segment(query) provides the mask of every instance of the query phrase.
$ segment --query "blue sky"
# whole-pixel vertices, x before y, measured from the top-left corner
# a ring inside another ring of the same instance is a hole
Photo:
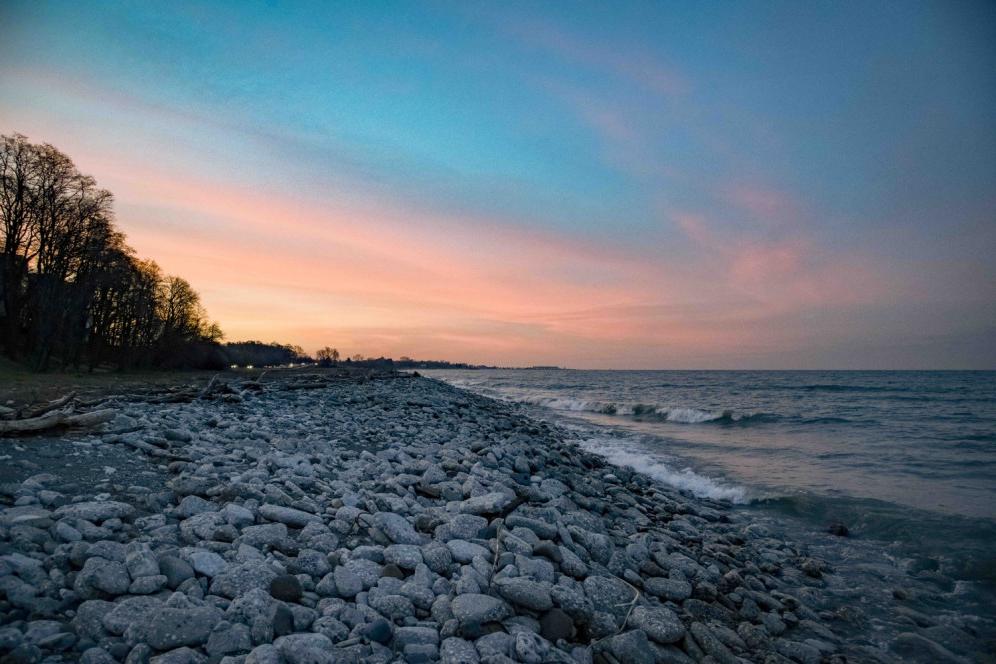
[[[469,361],[627,367],[996,367],[996,118],[996,7],[984,2],[764,3],[128,3],[6,2],[0,12],[0,129],[56,144],[117,195],[119,220],[138,250],[191,279],[230,337],[256,336],[315,346],[334,343],[354,352],[444,356]],[[254,275],[238,274],[246,260],[261,267]]]

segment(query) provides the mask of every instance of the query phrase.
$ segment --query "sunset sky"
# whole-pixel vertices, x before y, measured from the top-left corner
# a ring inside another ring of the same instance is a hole
[[[83,3],[4,0],[0,5],[0,131],[55,145],[116,195],[117,220],[139,254],[190,280],[229,338],[339,347],[344,352],[509,365],[556,364],[582,368],[996,368],[996,4],[989,2],[627,2]]]

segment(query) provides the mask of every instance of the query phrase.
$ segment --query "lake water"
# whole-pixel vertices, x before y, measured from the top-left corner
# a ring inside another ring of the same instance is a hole
[[[761,518],[785,517],[801,531],[824,534],[827,524],[841,521],[851,532],[850,544],[886,554],[911,574],[938,574],[991,591],[996,585],[996,372],[478,370],[474,371],[427,371],[429,375],[486,395],[524,404],[535,414],[584,431],[584,447],[616,464],[629,466],[695,495],[731,501]]]

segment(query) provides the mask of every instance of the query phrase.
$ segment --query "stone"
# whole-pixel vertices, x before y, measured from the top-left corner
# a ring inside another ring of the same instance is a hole
[[[287,664],[333,664],[336,660],[333,643],[324,635],[312,633],[301,633],[282,636],[274,641],[274,645]]]
[[[187,555],[190,563],[196,573],[212,578],[222,573],[228,567],[228,563],[219,555],[211,551],[201,550],[197,550]]]
[[[209,636],[205,649],[210,657],[215,658],[227,655],[248,653],[252,647],[252,641],[249,627],[240,623],[223,622],[217,624]]]
[[[403,648],[411,644],[438,644],[440,639],[438,631],[430,627],[414,626],[408,627],[400,627],[394,631],[394,640],[397,645]]]
[[[281,664],[280,652],[274,645],[267,643],[255,647],[247,656],[244,664]]]
[[[183,498],[177,507],[177,511],[180,516],[185,519],[200,514],[217,511],[217,505],[196,495],[188,495]]]
[[[463,500],[458,506],[458,510],[462,513],[478,515],[493,514],[498,514],[502,513],[504,509],[510,505],[515,498],[514,494],[499,492],[493,492]]]
[[[459,637],[449,637],[443,641],[439,650],[440,659],[443,664],[477,664],[481,661],[474,644]]]
[[[655,664],[655,655],[645,633],[641,630],[631,630],[614,636],[604,642],[604,647],[620,662],[624,662],[628,664]]]
[[[690,631],[696,642],[706,654],[710,655],[714,660],[720,664],[738,664],[738,659],[716,635],[707,627],[703,623],[696,622],[691,625]]]
[[[402,516],[398,514],[390,512],[378,512],[374,514],[374,524],[379,529],[393,542],[397,544],[404,544],[419,545],[423,543],[423,537],[417,532],[409,521]]]
[[[222,508],[221,513],[227,523],[241,529],[247,526],[253,525],[255,518],[254,514],[248,509],[242,506],[232,503],[228,503]]]
[[[393,627],[390,622],[382,618],[379,618],[364,626],[361,633],[364,637],[371,641],[383,644],[387,644],[393,637]]]
[[[621,619],[629,610],[631,604],[637,594],[630,585],[614,577],[598,576],[589,576],[583,583],[584,590],[594,606],[599,609],[610,613]]]
[[[303,528],[310,523],[315,522],[322,523],[322,519],[317,515],[300,510],[292,508],[269,504],[264,504],[259,507],[258,512],[260,516],[269,520],[281,523],[294,528]]]
[[[261,548],[267,546],[273,547],[287,538],[287,526],[282,523],[270,523],[259,525],[245,527],[242,531],[240,538],[242,543],[257,548]]]
[[[672,610],[663,607],[657,608],[652,608],[641,606],[636,606],[630,615],[629,624],[644,631],[648,637],[659,643],[666,644],[678,642],[684,637],[686,630],[677,615]]]
[[[175,589],[181,584],[188,579],[195,578],[195,573],[194,568],[187,562],[178,557],[170,555],[164,555],[159,560],[159,572],[167,578],[166,584],[170,589]]]
[[[95,557],[87,559],[76,580],[77,587],[81,586],[90,588],[111,595],[118,595],[126,593],[130,584],[130,578],[126,567],[122,563],[106,560],[102,558]]]
[[[112,608],[105,613],[102,619],[103,627],[113,635],[122,635],[133,623],[147,621],[162,608],[162,601],[157,598],[140,596],[127,598],[115,603]]]
[[[133,580],[142,577],[155,576],[160,574],[160,569],[159,564],[154,554],[148,544],[144,543],[133,543],[126,546],[125,564],[129,574]]]
[[[692,591],[691,584],[684,580],[659,577],[651,577],[644,580],[644,588],[649,594],[664,598],[671,601],[681,602],[691,597]]]
[[[257,560],[250,560],[238,565],[231,565],[223,572],[212,579],[210,586],[210,593],[233,599],[253,589],[269,590],[271,581],[279,575],[265,561]]]
[[[495,579],[493,586],[502,597],[514,604],[536,611],[546,611],[554,606],[548,586],[526,578],[515,577],[513,578],[501,578]]]
[[[413,570],[424,561],[421,550],[418,546],[405,544],[395,544],[384,548],[384,559],[386,563],[395,565],[404,569]]]
[[[468,625],[480,625],[485,623],[499,621],[510,615],[509,606],[504,602],[488,595],[478,594],[463,594],[454,598],[451,603],[451,609],[454,617],[460,622],[461,626]]]
[[[289,574],[285,574],[274,577],[270,582],[269,591],[271,596],[279,600],[289,602],[297,602],[301,599],[303,592],[301,584],[297,577]]]
[[[480,545],[464,540],[454,539],[445,543],[449,550],[453,560],[463,564],[470,563],[475,556],[480,556],[490,560],[492,552]]]
[[[546,639],[554,643],[561,639],[568,640],[572,638],[575,632],[573,619],[563,610],[559,608],[554,608],[544,613],[540,620],[540,634]]]
[[[127,519],[133,516],[135,511],[134,507],[126,503],[111,501],[93,501],[87,502],[74,503],[62,506],[55,511],[56,518],[71,517],[96,523],[112,519]]]
[[[154,575],[150,576],[140,577],[134,580],[129,586],[128,593],[134,595],[147,595],[155,593],[159,591],[165,587],[167,583],[167,577],[164,575]]]
[[[332,572],[335,583],[338,596],[345,598],[352,598],[363,590],[363,583],[360,577],[353,571],[345,566],[338,566]]]
[[[517,659],[526,664],[539,664],[545,661],[547,656],[551,649],[551,644],[541,636],[532,632],[520,631],[515,634],[514,639],[514,651]]]
[[[142,620],[133,622],[125,633],[126,639],[133,642],[145,642],[157,650],[169,650],[185,646],[198,646],[204,644],[217,623],[221,620],[221,612],[212,607],[198,607],[176,608],[164,607],[150,614]]]

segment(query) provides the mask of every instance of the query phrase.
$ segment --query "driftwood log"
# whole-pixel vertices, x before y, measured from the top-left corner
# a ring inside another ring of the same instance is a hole
[[[0,420],[0,435],[36,432],[57,427],[91,427],[112,420],[118,412],[113,409],[106,409],[82,413],[74,413],[71,408],[66,410],[51,411],[39,416],[16,420]]]

